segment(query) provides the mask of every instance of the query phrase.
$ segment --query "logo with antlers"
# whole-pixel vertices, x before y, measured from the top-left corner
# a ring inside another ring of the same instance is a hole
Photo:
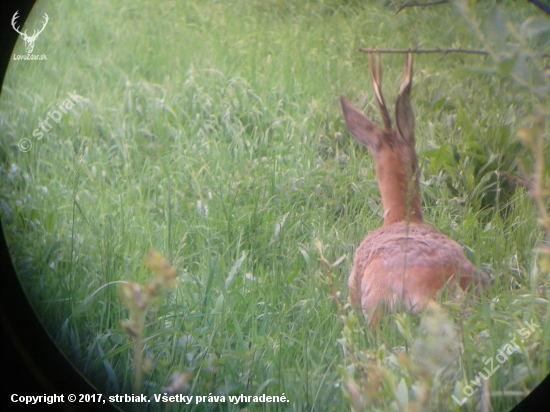
[[[16,11],[12,19],[11,23],[14,30],[19,34],[20,34],[25,44],[26,49],[28,54],[32,53],[36,40],[39,35],[44,29],[49,21],[49,17],[45,12],[44,16],[44,22],[42,28],[39,30],[35,30],[31,36],[27,35],[26,30],[23,32],[20,31],[18,27],[16,27],[16,21],[18,17],[18,11]]]

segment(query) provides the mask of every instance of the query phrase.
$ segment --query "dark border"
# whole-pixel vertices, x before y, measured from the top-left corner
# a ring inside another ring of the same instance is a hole
[[[120,411],[113,404],[73,403],[67,402],[67,395],[72,394],[99,394],[98,390],[87,381],[61,352],[43,327],[29,303],[15,272],[4,236],[2,223],[0,220],[0,261],[1,271],[0,300],[0,386],[0,403],[5,411],[28,409],[35,411]],[[16,1],[3,2],[0,11],[0,85],[3,82],[18,35],[11,27],[11,20],[15,12],[19,11],[19,23],[23,26],[36,0],[20,0]],[[48,405],[44,403],[27,405],[11,402],[11,394],[31,396],[48,395],[64,395],[65,402]]]

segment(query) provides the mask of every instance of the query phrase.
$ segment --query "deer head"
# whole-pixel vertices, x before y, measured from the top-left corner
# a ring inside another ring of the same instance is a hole
[[[28,54],[32,53],[36,39],[46,26],[49,20],[48,16],[45,12],[44,17],[45,20],[41,29],[39,30],[35,30],[31,36],[27,35],[26,30],[22,33],[17,26],[16,28],[16,21],[18,17],[18,12],[17,10],[13,17],[11,23],[14,30],[21,35],[22,39],[24,40],[26,49]]]
[[[414,126],[414,116],[410,102],[410,92],[412,84],[413,62],[411,53],[406,58],[405,71],[405,78],[399,92],[396,107],[396,122],[397,128],[393,128],[386,104],[383,97],[381,87],[382,71],[379,57],[376,67],[371,56],[369,60],[374,89],[381,113],[384,126],[383,130],[378,127],[343,96],[341,102],[346,123],[354,138],[371,150],[376,162],[377,168],[377,177],[380,189],[384,211],[384,226],[401,221],[422,222],[422,211],[419,184],[419,169],[415,147]]]

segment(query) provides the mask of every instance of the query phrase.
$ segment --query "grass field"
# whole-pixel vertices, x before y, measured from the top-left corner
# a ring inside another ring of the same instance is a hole
[[[417,318],[404,314],[390,316],[377,337],[366,331],[361,317],[345,309],[346,326],[342,323],[319,252],[330,262],[339,262],[330,270],[342,303],[347,300],[347,281],[356,245],[383,221],[372,156],[349,135],[339,108],[339,95],[346,95],[372,118],[379,119],[365,54],[355,52],[359,48],[484,48],[466,21],[453,5],[405,10],[397,14],[387,1],[319,0],[301,1],[98,1],[90,2],[38,3],[26,27],[32,28],[46,11],[51,21],[37,41],[34,53],[47,55],[47,61],[12,61],[0,98],[0,195],[2,222],[19,276],[46,329],[80,370],[105,394],[131,393],[134,377],[133,345],[120,323],[130,316],[118,295],[121,281],[146,282],[152,275],[142,262],[149,249],[157,249],[178,271],[182,283],[149,309],[145,322],[143,394],[163,394],[174,372],[188,374],[187,395],[285,395],[289,403],[248,403],[248,410],[339,411],[351,408],[371,410],[475,410],[482,394],[490,394],[494,411],[511,409],[549,373],[550,322],[548,300],[548,267],[537,260],[537,244],[543,237],[529,193],[502,177],[501,170],[517,174],[517,158],[530,159],[529,152],[516,137],[540,102],[537,96],[520,91],[509,78],[495,74],[490,58],[457,54],[415,56],[413,99],[426,221],[463,245],[468,258],[494,278],[487,301],[469,304],[443,297],[446,313]],[[463,399],[463,388],[484,371],[486,359],[493,357],[531,320],[538,325],[482,387],[460,407],[450,396]],[[403,55],[388,55],[383,57],[385,99],[392,108],[403,73]],[[39,140],[32,133],[69,91],[80,96],[76,105]],[[502,3],[502,11],[511,26],[539,13],[525,2]],[[173,410],[242,410],[225,399],[226,403],[172,404]],[[20,138],[30,138],[33,147],[26,153],[18,149]],[[491,12],[491,1],[477,8],[480,17]],[[164,410],[164,404],[152,402],[151,410]],[[24,45],[20,40],[14,53],[24,54]]]

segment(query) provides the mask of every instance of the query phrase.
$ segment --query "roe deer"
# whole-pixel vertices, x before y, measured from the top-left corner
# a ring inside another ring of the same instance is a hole
[[[377,309],[385,307],[390,311],[396,311],[396,304],[402,303],[404,308],[418,314],[427,306],[438,306],[432,299],[447,283],[451,288],[458,283],[465,290],[473,280],[476,289],[485,288],[489,282],[487,275],[477,270],[464,254],[460,245],[430,226],[424,225],[419,185],[419,168],[415,149],[414,116],[410,102],[413,68],[412,54],[408,54],[405,67],[405,78],[398,95],[395,118],[397,129],[392,128],[391,120],[381,90],[382,73],[379,55],[376,68],[370,55],[370,66],[374,89],[384,124],[384,131],[380,129],[342,95],[341,100],[344,117],[351,134],[372,152],[376,163],[376,173],[384,211],[384,222],[382,227],[367,236],[356,251],[352,270],[349,280],[349,300],[353,306],[362,308],[371,326],[376,327],[380,313]]]

